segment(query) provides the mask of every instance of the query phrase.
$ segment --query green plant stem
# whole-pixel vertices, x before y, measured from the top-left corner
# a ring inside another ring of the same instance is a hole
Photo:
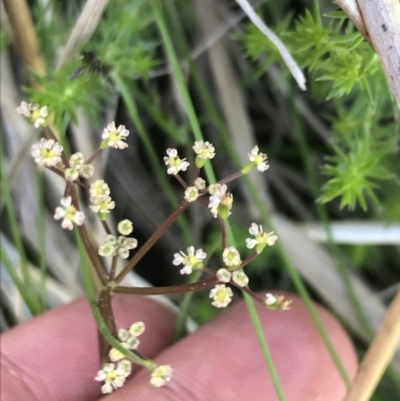
[[[1,150],[0,155],[0,166],[2,167],[1,180],[1,191],[6,207],[6,212],[13,241],[19,255],[23,284],[23,292],[26,293],[24,298],[29,298],[31,307],[30,309],[33,314],[34,315],[42,313],[41,304],[41,299],[33,284],[32,278],[29,270],[27,257],[24,248],[16,217],[10,190],[8,183],[7,174],[6,176],[3,161],[2,142],[0,142],[0,146]]]
[[[47,277],[46,242],[45,219],[45,205],[44,182],[44,177],[43,173],[38,171],[36,174],[37,176],[38,198],[38,221],[39,243],[39,264],[41,280],[40,285],[40,289],[42,305],[42,311],[45,311],[47,308],[47,298],[46,281]]]
[[[111,75],[126,104],[130,117],[135,125],[140,138],[144,145],[148,157],[155,170],[158,179],[170,204],[175,208],[178,206],[178,202],[170,184],[166,177],[166,173],[153,147],[141,121],[135,102],[132,97],[124,80],[120,76],[113,72]],[[178,219],[178,223],[182,232],[183,238],[190,243],[191,234],[187,223],[185,219],[182,217]]]
[[[157,366],[152,360],[143,359],[126,349],[121,344],[112,334],[108,328],[102,316],[99,308],[97,304],[96,298],[92,282],[90,269],[88,264],[87,255],[81,240],[77,237],[78,247],[80,252],[83,277],[85,289],[91,311],[95,320],[99,331],[109,343],[113,347],[119,351],[126,357],[134,363],[142,366],[150,371],[151,371]]]

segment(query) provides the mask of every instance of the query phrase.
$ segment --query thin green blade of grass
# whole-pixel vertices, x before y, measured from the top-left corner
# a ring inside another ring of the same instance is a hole
[[[146,152],[149,159],[156,172],[158,178],[166,196],[172,207],[174,209],[178,207],[178,202],[170,183],[166,178],[165,171],[153,147],[142,123],[135,103],[129,91],[127,84],[120,76],[115,73],[111,73],[112,77],[126,105],[129,114],[145,147]],[[182,232],[183,237],[189,242],[191,237],[191,234],[186,219],[181,215],[177,220],[178,223]]]
[[[158,0],[151,0],[151,3],[157,24],[161,34],[166,51],[172,67],[172,73],[175,77],[179,92],[182,97],[184,106],[195,138],[197,140],[202,140],[203,137],[198,119],[192,102],[189,93],[185,84],[183,75],[165,22],[160,4]],[[285,397],[270,354],[268,351],[268,347],[263,333],[261,324],[252,299],[251,298],[246,301],[246,305],[257,337],[261,345],[261,351],[276,392],[279,400],[284,401]],[[210,183],[216,182],[215,174],[209,161],[205,166],[206,175]],[[229,230],[229,223],[227,223]]]

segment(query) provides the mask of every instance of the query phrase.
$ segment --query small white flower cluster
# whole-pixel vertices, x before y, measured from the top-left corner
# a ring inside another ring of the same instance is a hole
[[[249,279],[242,268],[242,260],[239,252],[235,247],[231,246],[224,249],[222,253],[222,259],[224,267],[220,268],[216,273],[216,276],[220,282],[224,284],[217,284],[210,292],[209,296],[213,299],[212,305],[219,308],[225,307],[231,302],[233,295],[232,290],[224,283],[232,283],[239,287],[244,287],[248,285]],[[181,274],[190,274],[193,270],[202,269],[204,266],[204,260],[207,255],[202,249],[194,250],[196,249],[192,246],[187,249],[187,254],[181,251],[174,254],[173,264],[177,266],[183,264],[184,266],[180,271]],[[249,232],[256,238],[247,238],[246,242],[249,249],[255,248],[257,253],[261,253],[266,245],[273,246],[278,238],[273,232],[267,233],[264,232],[262,226],[252,222]],[[275,304],[266,302],[264,303],[271,309],[277,309]],[[279,297],[279,306],[283,305]],[[222,189],[224,195],[226,190]]]
[[[128,360],[125,357],[119,350],[112,348],[109,353],[109,357],[112,362],[104,364],[101,370],[97,374],[95,380],[105,382],[101,389],[102,393],[105,394],[110,393],[124,385],[128,376],[130,375],[132,368],[132,363]],[[139,346],[140,342],[138,338],[145,330],[145,326],[143,322],[137,322],[132,324],[129,329],[120,329],[118,332],[118,337],[123,347],[130,350],[134,350]]]
[[[61,199],[61,207],[57,207],[55,211],[54,218],[55,220],[63,219],[63,220],[61,225],[63,229],[73,230],[73,223],[79,226],[83,224],[85,217],[83,213],[77,210],[72,203],[72,199],[70,195],[68,197]]]
[[[215,150],[212,144],[207,141],[206,142],[202,141],[196,141],[193,147],[193,149],[197,156],[196,157],[196,167],[201,168],[203,167],[206,161],[206,160],[214,158],[215,154]]]
[[[116,129],[115,122],[111,122],[103,131],[102,136],[103,140],[101,146],[102,149],[109,147],[117,149],[124,149],[128,147],[128,144],[125,142],[127,137],[129,136],[129,131],[124,127],[126,126],[121,125]]]
[[[248,154],[250,162],[253,163],[253,166],[256,166],[258,171],[263,172],[269,169],[269,166],[267,160],[267,155],[263,153],[259,152],[259,150],[258,146],[255,146],[252,150],[250,154]]]
[[[82,152],[78,152],[71,155],[69,161],[69,168],[65,169],[64,173],[65,177],[68,181],[74,181],[80,176],[84,178],[89,178],[93,175],[94,167],[90,164],[84,164],[84,158]]]
[[[107,235],[106,239],[104,244],[100,246],[98,252],[100,256],[118,256],[123,259],[127,259],[129,256],[129,251],[136,248],[139,242],[134,238],[127,238],[126,235],[132,234],[133,228],[133,223],[127,219],[122,221],[118,225],[118,230],[121,235],[117,237],[113,235]]]
[[[209,203],[208,207],[209,207],[211,212],[215,218],[218,216],[225,220],[231,213],[231,210],[233,202],[233,196],[231,193],[227,193],[227,186],[224,184],[213,184],[209,186],[208,190],[210,194]]]
[[[53,167],[60,163],[63,150],[63,146],[57,142],[52,139],[48,140],[42,137],[39,143],[32,145],[31,149],[31,153],[35,160],[38,165],[49,167]]]
[[[90,186],[90,201],[95,204],[90,206],[91,210],[95,212],[101,220],[105,220],[110,211],[115,208],[115,202],[111,199],[109,186],[102,180],[97,180]]]
[[[191,274],[193,270],[198,270],[203,268],[203,262],[207,255],[202,249],[194,250],[196,249],[192,246],[187,249],[187,254],[181,251],[179,253],[175,253],[174,256],[173,264],[177,266],[183,263],[184,267],[180,271],[181,274]]]
[[[154,369],[151,375],[150,383],[156,387],[160,387],[164,385],[171,380],[173,371],[170,365],[160,365]]]
[[[197,199],[199,195],[199,191],[205,189],[206,185],[206,184],[205,180],[200,177],[198,177],[194,182],[194,186],[189,186],[185,191],[184,195],[184,199],[188,201],[188,202],[192,202],[196,200]]]
[[[166,154],[167,152],[168,157],[164,157],[164,161],[166,165],[167,167],[168,165],[167,173],[173,175],[175,175],[179,173],[179,171],[186,171],[186,170],[190,164],[185,160],[187,159],[182,159],[180,158],[176,149],[170,149],[167,149]]]
[[[37,104],[29,103],[23,101],[19,107],[17,108],[17,112],[27,117],[33,123],[35,128],[38,128],[46,124],[46,119],[48,115],[48,111],[46,106],[41,107]]]
[[[253,223],[249,229],[249,233],[255,236],[255,238],[246,238],[247,248],[251,249],[255,248],[257,253],[261,253],[263,249],[264,249],[266,245],[270,246],[274,245],[278,237],[272,232],[268,233],[264,232],[262,226],[255,223]]]
[[[270,293],[266,293],[264,301],[264,305],[269,309],[274,310],[280,309],[281,310],[286,310],[290,309],[290,305],[292,302],[292,300],[286,298],[282,295],[276,296]]]
[[[101,393],[106,394],[111,393],[124,385],[128,376],[131,374],[132,366],[130,361],[126,360],[120,360],[117,364],[113,363],[107,363],[103,365],[101,370],[97,374],[95,378],[96,381],[104,382],[101,388]]]

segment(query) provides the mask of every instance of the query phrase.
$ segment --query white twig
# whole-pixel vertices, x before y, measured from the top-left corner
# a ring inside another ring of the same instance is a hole
[[[281,56],[283,60],[289,69],[292,75],[302,90],[306,90],[306,86],[305,84],[306,80],[303,73],[285,46],[274,32],[271,31],[256,13],[253,8],[251,4],[246,0],[236,0],[236,1],[249,18],[266,37],[274,44]]]

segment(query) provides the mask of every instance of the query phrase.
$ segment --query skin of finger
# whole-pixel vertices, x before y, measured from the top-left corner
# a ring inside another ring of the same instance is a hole
[[[241,401],[245,400],[258,401],[278,401],[245,306],[241,301],[212,322],[161,353],[155,360],[160,364],[170,364],[173,368],[173,378],[168,384],[158,389],[149,384],[149,373],[145,371],[140,372],[122,388],[105,399],[108,401],[124,401],[131,400],[134,393],[134,401],[175,401],[179,400],[192,401]],[[345,394],[346,388],[335,366],[302,301],[295,297],[291,309],[287,311],[268,311],[261,306],[257,308],[271,352],[287,401],[342,401]],[[357,367],[357,360],[353,346],[347,335],[336,320],[323,308],[318,307],[318,311],[324,325],[350,376],[354,377]]]
[[[1,336],[1,397],[2,401],[44,400],[48,401],[95,400],[99,397],[101,383],[94,380],[99,368],[98,346],[96,326],[87,301],[82,299],[53,310],[20,325]],[[140,339],[140,351],[149,358],[153,357],[169,344],[172,336],[174,320],[174,315],[163,306],[149,299],[141,297],[115,296],[113,302],[117,327],[129,327],[133,322],[140,321],[145,322],[146,330]],[[133,374],[139,369],[134,367]]]

